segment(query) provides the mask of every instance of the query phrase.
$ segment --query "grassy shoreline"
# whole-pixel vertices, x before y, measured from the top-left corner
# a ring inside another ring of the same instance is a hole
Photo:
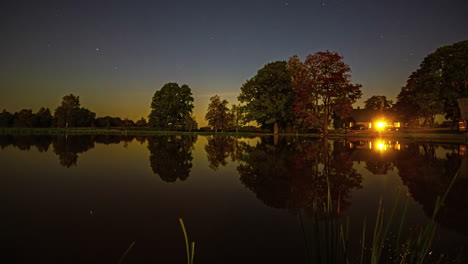
[[[220,132],[194,131],[190,132],[186,131],[161,131],[149,129],[133,128],[126,129],[120,128],[105,129],[93,128],[4,128],[0,128],[0,135],[111,135],[134,136],[171,135],[206,135],[250,137],[257,136],[273,136],[273,133],[249,132]],[[337,139],[344,138],[360,140],[361,139],[365,140],[374,139],[402,140],[409,141],[419,141],[441,143],[459,143],[468,144],[468,135],[458,133],[454,131],[432,129],[412,129],[410,130],[385,132],[367,131],[352,131],[352,133],[339,133],[332,131],[326,137],[330,139]],[[282,133],[278,136],[314,137],[319,138],[325,136],[315,133],[316,134],[286,133]]]

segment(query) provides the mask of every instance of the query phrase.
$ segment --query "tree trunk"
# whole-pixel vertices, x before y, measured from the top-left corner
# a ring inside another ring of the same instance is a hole
[[[277,122],[276,121],[274,124],[274,135],[277,135],[278,133],[278,129],[279,131],[278,126]]]

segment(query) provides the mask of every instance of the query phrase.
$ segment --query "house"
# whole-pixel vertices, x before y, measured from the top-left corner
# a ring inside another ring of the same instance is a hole
[[[467,132],[468,120],[468,98],[459,98],[461,99],[457,99],[459,108],[460,110],[460,115],[461,117],[459,121],[459,130],[463,132]]]
[[[380,109],[376,110],[372,109],[358,109],[360,108],[351,110],[350,116],[347,120],[347,127],[362,127],[365,129],[374,129],[378,130],[393,129],[393,128],[397,129],[401,127],[401,123],[398,120],[396,115],[393,111],[386,109]]]

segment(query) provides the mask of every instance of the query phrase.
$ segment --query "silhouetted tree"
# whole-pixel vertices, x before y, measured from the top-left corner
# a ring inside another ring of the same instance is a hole
[[[77,109],[74,125],[77,127],[89,127],[93,125],[95,120],[96,114],[93,112],[85,108],[81,107],[78,111]]]
[[[228,100],[221,100],[219,96],[217,95],[212,97],[211,96],[210,101],[205,118],[208,122],[208,125],[212,127],[217,133],[219,128],[219,130],[223,131],[229,127],[232,122],[232,117],[229,113],[228,105]]]
[[[433,125],[435,115],[445,113],[445,117],[453,120],[459,118],[459,109],[456,99],[461,98],[468,97],[468,41],[462,41],[438,49],[424,58],[418,70],[412,73],[409,78],[405,87],[404,86],[398,96],[396,106],[399,113],[405,120],[421,119],[425,125]]]
[[[14,115],[4,109],[0,114],[0,127],[11,127],[13,125]]]
[[[142,117],[141,119],[136,122],[136,126],[139,127],[147,127],[148,125],[148,124],[145,118]]]
[[[13,125],[15,127],[32,127],[33,123],[33,117],[34,115],[31,109],[24,109],[14,114],[14,118]]]
[[[240,106],[235,104],[233,104],[230,109],[229,113],[231,116],[231,127],[235,128],[236,132],[238,132],[240,126],[243,121],[243,118],[240,110]]]
[[[78,111],[80,110],[80,105],[79,96],[76,96],[72,94],[63,97],[62,102],[60,106],[56,108],[54,115],[55,120],[56,118],[57,126],[60,127],[64,127],[66,128],[74,126],[74,122],[76,121]]]
[[[151,105],[151,112],[148,117],[149,121],[149,126],[161,130],[187,130],[187,120],[192,119],[193,101],[194,101],[190,87],[185,84],[180,86],[176,83],[166,83],[160,90],[156,91],[153,97]]]
[[[244,113],[244,121],[247,122],[255,121],[264,128],[273,128],[274,135],[279,132],[279,127],[284,127],[290,122],[292,117],[291,112],[291,107],[294,100],[294,94],[291,82],[291,76],[286,69],[286,61],[278,61],[266,64],[263,68],[259,70],[255,76],[244,83],[241,88],[241,92],[238,99],[241,104],[241,112]]]
[[[383,109],[388,109],[392,108],[393,103],[391,100],[387,100],[387,97],[385,96],[372,96],[365,101],[364,100],[365,107],[363,108],[368,109],[376,109],[374,110]]]
[[[299,119],[298,121],[304,125],[317,125],[317,121],[321,125],[323,133],[327,133],[329,123],[331,118],[334,113],[344,118],[349,111],[351,104],[361,97],[360,84],[352,84],[350,80],[350,69],[348,65],[343,62],[343,57],[335,52],[325,51],[327,52],[318,52],[312,55],[308,55],[303,64],[297,56],[290,57],[288,64],[288,70],[292,77],[292,81],[295,91],[294,113]]]
[[[53,117],[49,109],[50,108],[47,108],[41,107],[39,111],[33,116],[33,119],[32,124],[33,122],[33,127],[38,127],[45,128],[50,127],[52,126],[53,118]]]

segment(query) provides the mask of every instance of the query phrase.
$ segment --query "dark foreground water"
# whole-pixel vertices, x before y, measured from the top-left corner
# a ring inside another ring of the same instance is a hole
[[[373,225],[380,198],[388,213],[396,196],[402,201],[409,197],[405,231],[416,225],[424,225],[431,216],[437,196],[444,193],[459,167],[461,172],[446,200],[446,204],[437,220],[440,226],[434,244],[434,255],[441,252],[454,256],[464,248],[468,250],[468,151],[466,145],[417,143],[375,140],[367,141],[350,139],[336,141],[307,138],[279,137],[245,138],[198,136],[119,137],[114,136],[0,136],[0,211],[1,258],[3,263],[117,263],[132,242],[137,241],[125,259],[125,263],[185,263],[185,245],[178,218],[184,219],[191,240],[196,242],[195,263],[310,263],[311,238],[309,233],[313,201],[326,201],[328,176],[332,200],[340,205],[340,218],[350,217],[350,244],[359,244],[364,217],[369,227]]]

